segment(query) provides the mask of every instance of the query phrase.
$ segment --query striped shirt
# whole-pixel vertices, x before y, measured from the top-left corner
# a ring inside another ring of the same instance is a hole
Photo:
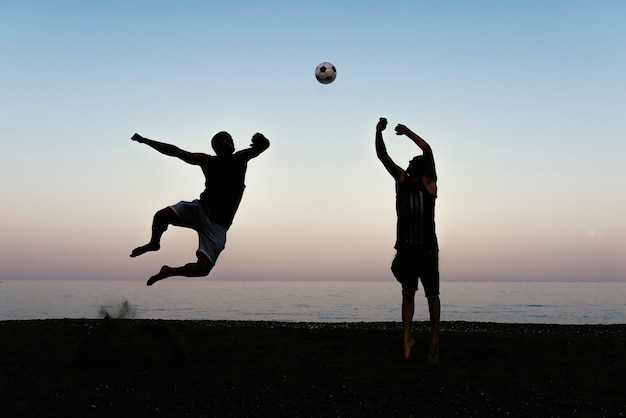
[[[397,231],[396,247],[409,245],[419,247],[425,251],[438,250],[438,244],[435,229],[435,224],[434,217],[436,196],[433,195],[426,189],[421,180],[413,181],[412,177],[407,177],[403,182],[398,185],[396,195]]]

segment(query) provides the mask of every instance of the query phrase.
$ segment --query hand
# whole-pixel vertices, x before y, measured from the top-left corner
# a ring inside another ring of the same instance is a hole
[[[263,134],[259,133],[255,133],[252,137],[251,141],[253,146],[254,145],[262,141],[268,141]]]
[[[410,132],[409,128],[402,124],[398,124],[395,128],[396,135],[406,135]]]
[[[143,142],[145,138],[144,138],[140,135],[136,133],[131,137],[131,140],[141,143],[143,143]]]
[[[377,132],[381,132],[385,130],[387,126],[387,119],[383,117],[382,116],[379,120],[379,121],[376,126],[376,130]]]

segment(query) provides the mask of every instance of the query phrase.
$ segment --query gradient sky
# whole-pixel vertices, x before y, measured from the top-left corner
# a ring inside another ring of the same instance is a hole
[[[626,280],[626,32],[626,1],[338,1],[329,3],[292,1],[0,1],[0,189],[3,203],[0,221],[0,279],[146,279],[164,264],[179,265],[193,260],[197,242],[194,231],[171,227],[164,237],[161,251],[130,260],[130,250],[148,241],[152,214],[166,205],[197,198],[204,186],[201,170],[129,140],[134,132],[193,151],[213,153],[208,140],[220,129],[231,132],[237,148],[247,147],[254,132],[263,132],[272,142],[270,149],[249,164],[246,192],[212,279],[347,280],[389,280],[395,234],[394,181],[374,155],[374,127],[380,115],[388,118],[390,127],[402,122],[424,137],[433,147],[439,178],[437,216],[442,280]],[[385,135],[390,156],[403,167],[420,150],[406,137],[395,137],[391,128]],[[321,85],[314,79],[314,67],[324,60],[336,65],[339,75],[333,84]]]

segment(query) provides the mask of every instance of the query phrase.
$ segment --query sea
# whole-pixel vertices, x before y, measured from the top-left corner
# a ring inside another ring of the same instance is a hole
[[[142,319],[307,322],[386,322],[400,321],[400,308],[401,296],[399,284],[393,281],[229,281],[169,279],[147,288],[144,281],[96,280],[4,280],[0,282],[0,320],[67,319],[97,319],[105,316]],[[561,324],[581,325],[590,324],[626,324],[626,282],[441,282],[441,321]],[[427,303],[420,288],[416,297],[415,321],[428,321]]]

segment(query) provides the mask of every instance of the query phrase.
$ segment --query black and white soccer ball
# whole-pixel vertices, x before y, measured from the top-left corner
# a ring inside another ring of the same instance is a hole
[[[325,84],[329,84],[331,83],[336,79],[337,71],[334,65],[328,62],[323,62],[316,67],[315,72],[315,76],[318,82]]]

